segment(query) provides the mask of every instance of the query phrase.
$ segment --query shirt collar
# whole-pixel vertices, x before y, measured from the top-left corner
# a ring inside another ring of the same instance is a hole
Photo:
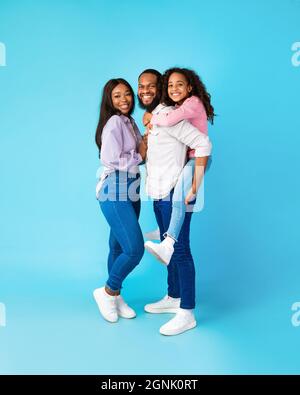
[[[131,116],[130,118],[122,114],[120,116],[122,120],[126,123],[131,122]]]
[[[168,110],[172,110],[175,108],[172,106],[167,106],[163,104],[159,104],[152,112],[152,114],[157,114],[161,112],[161,111],[165,111],[167,108]]]
[[[165,107],[163,104],[158,104],[158,105],[152,112],[152,114],[158,114],[161,110],[161,109]]]

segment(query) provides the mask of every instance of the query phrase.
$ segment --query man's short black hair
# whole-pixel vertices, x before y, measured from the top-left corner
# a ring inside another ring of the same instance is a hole
[[[162,74],[158,71],[154,69],[147,69],[142,72],[140,74],[138,78],[138,80],[141,76],[142,75],[147,73],[156,75],[158,81],[160,81],[162,76]]]

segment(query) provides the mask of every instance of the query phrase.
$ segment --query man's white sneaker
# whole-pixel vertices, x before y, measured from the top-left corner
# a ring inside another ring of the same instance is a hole
[[[169,243],[167,239],[165,239],[160,243],[154,243],[150,241],[147,241],[144,245],[146,250],[152,254],[161,262],[166,265],[168,265],[174,252],[174,248],[172,244]]]
[[[159,314],[162,313],[176,313],[178,310],[180,306],[180,298],[173,298],[166,295],[165,297],[157,302],[150,304],[145,305],[144,310],[149,313]]]
[[[103,287],[94,290],[93,294],[96,301],[101,314],[108,321],[112,323],[114,323],[118,321],[117,307],[116,296],[114,296],[108,295],[106,291],[105,292],[105,287]]]
[[[179,309],[175,317],[169,321],[160,328],[160,332],[162,335],[171,336],[180,334],[195,327],[196,327],[197,324],[193,313],[191,310]]]
[[[136,317],[136,314],[134,310],[126,304],[124,300],[121,295],[118,295],[116,300],[117,304],[117,310],[118,316],[124,318],[131,319]]]
[[[156,240],[160,241],[161,240],[160,237],[160,231],[158,227],[156,230],[145,233],[145,238],[146,238],[150,240]]]

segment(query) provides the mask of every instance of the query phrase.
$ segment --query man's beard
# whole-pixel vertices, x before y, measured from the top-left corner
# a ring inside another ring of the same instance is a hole
[[[160,100],[159,97],[156,96],[153,100],[149,105],[145,105],[142,101],[139,96],[137,96],[138,98],[139,106],[143,109],[150,113],[160,104]]]

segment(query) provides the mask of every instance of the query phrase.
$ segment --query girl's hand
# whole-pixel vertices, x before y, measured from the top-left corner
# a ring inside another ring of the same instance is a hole
[[[196,193],[193,192],[193,188],[191,188],[185,198],[185,203],[186,205],[190,203],[191,201],[195,200],[196,196]]]
[[[148,125],[150,122],[152,118],[152,114],[148,112],[145,112],[143,118],[143,122],[144,126]]]

